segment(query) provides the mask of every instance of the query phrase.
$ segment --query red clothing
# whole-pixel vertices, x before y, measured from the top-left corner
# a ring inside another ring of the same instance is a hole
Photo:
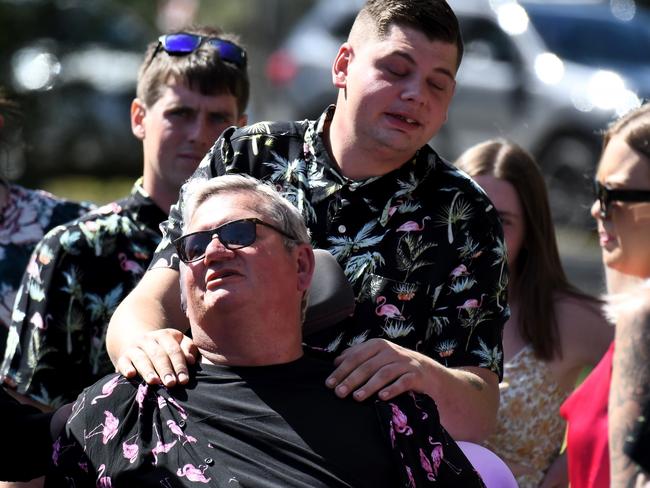
[[[608,488],[610,484],[610,470],[608,448],[608,428],[607,407],[611,378],[614,343],[613,341],[608,350],[595,368],[578,388],[563,404],[560,409],[560,414],[568,421],[567,450],[569,477],[571,488]]]

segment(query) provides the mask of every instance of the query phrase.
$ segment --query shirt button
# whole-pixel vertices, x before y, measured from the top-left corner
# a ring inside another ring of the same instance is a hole
[[[214,460],[213,459],[208,457],[209,458],[205,458],[204,461],[206,465],[212,465],[214,464]]]
[[[180,420],[178,423],[179,427],[184,428],[186,424],[186,422],[184,420]]]
[[[346,227],[343,225],[339,225],[338,228],[338,232],[341,233],[345,233],[346,231]]]

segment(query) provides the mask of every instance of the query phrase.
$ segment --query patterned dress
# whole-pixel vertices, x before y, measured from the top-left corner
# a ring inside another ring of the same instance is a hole
[[[500,399],[497,428],[493,435],[484,444],[507,462],[511,462],[528,468],[529,472],[516,478],[520,488],[534,488],[538,486],[550,465],[558,454],[563,441],[565,430],[565,423],[559,414],[559,408],[569,394],[560,388],[543,361],[537,359],[531,346],[526,346],[505,364],[503,380],[500,384]]]
[[[159,225],[167,215],[148,197],[138,181],[128,197],[99,208],[80,219],[54,229],[39,243],[31,257],[19,294],[7,343],[7,348],[1,370],[6,385],[41,403],[55,407],[74,400],[83,389],[114,370],[105,348],[105,334],[110,317],[119,303],[137,283],[146,269],[161,238]]]
[[[4,352],[7,334],[11,321],[11,313],[20,283],[28,263],[29,257],[36,245],[48,231],[57,226],[79,217],[94,207],[88,202],[75,202],[59,198],[45,191],[27,189],[15,184],[8,184],[0,178],[0,185],[4,185],[8,192],[8,200],[0,215],[0,355]]]
[[[502,328],[510,313],[506,301],[507,273],[502,232],[495,209],[484,193],[470,178],[442,159],[428,146],[423,147],[399,168],[383,176],[351,181],[343,175],[327,153],[323,130],[333,114],[334,107],[330,107],[319,120],[290,123],[260,123],[240,129],[229,128],[215,144],[191,179],[207,179],[229,172],[247,173],[273,185],[300,210],[310,230],[314,246],[329,250],[339,261],[356,294],[356,309],[353,317],[337,326],[309,336],[306,341],[311,346],[335,352],[372,338],[383,338],[423,353],[450,367],[475,366],[487,368],[502,376]],[[163,226],[164,236],[151,267],[179,267],[171,241],[181,234],[184,185],[178,205],[172,207],[169,221]]]

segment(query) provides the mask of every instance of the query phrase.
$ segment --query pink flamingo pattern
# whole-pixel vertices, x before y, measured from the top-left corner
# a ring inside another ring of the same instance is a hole
[[[456,307],[459,311],[459,319],[462,311],[466,311],[470,315],[475,310],[481,308],[485,294],[481,294],[480,300],[474,298],[466,300],[462,305]]]
[[[98,471],[97,484],[96,483],[97,488],[112,488],[112,483],[111,478],[107,476],[103,476],[104,472],[105,472],[106,468],[105,464],[101,464],[99,467]]]
[[[390,403],[391,408],[392,412],[392,424],[394,428],[398,433],[403,434],[407,436],[411,435],[413,432],[412,428],[408,424],[408,418],[398,406],[393,403]]]
[[[34,325],[38,329],[42,331],[46,331],[49,325],[49,321],[52,319],[52,315],[48,313],[46,316],[44,321],[42,316],[39,312],[35,312],[30,319],[30,323]]]
[[[98,399],[109,397],[113,392],[115,388],[119,383],[121,378],[119,375],[113,377],[102,386],[102,394],[94,397],[91,402],[91,405],[95,405]]]
[[[389,319],[404,320],[400,310],[394,305],[390,304],[386,304],[386,297],[379,295],[376,299],[377,306],[375,310],[375,314],[379,316],[383,316]]]
[[[139,451],[139,446],[137,442],[129,443],[128,441],[135,438],[136,440],[140,435],[136,434],[128,439],[122,443],[123,457],[129,460],[129,463],[132,464],[136,461]]]
[[[102,434],[102,443],[105,445],[116,436],[118,429],[119,421],[110,411],[107,410],[103,412],[105,416],[104,422],[98,425],[87,434],[83,435],[86,440],[96,435]]]
[[[140,266],[137,262],[128,259],[125,253],[121,252],[117,254],[120,264],[121,270],[129,272],[135,275],[139,275],[143,274],[144,270],[142,266]]]
[[[455,279],[460,277],[465,276],[468,274],[468,270],[466,266],[463,264],[461,264],[455,268],[451,271],[450,276]]]
[[[414,232],[420,232],[424,229],[424,225],[425,221],[429,220],[432,218],[426,215],[422,220],[421,225],[414,221],[408,221],[403,224],[396,229],[396,232],[403,232],[407,233]]]
[[[182,429],[175,421],[170,419],[166,423],[171,432],[177,436],[179,441],[184,439],[183,444],[190,443],[194,443],[198,440],[192,436],[189,436],[184,433]]]
[[[207,469],[207,465],[201,465],[198,467],[196,467],[192,464],[185,464],[182,468],[178,468],[177,475],[181,477],[185,476],[190,481],[205,483],[209,483],[212,478],[206,478],[204,474],[205,470]]]

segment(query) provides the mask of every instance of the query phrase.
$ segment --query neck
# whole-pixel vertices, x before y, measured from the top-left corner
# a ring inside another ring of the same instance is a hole
[[[169,215],[170,207],[177,202],[179,198],[180,188],[172,190],[167,188],[156,180],[151,174],[148,174],[145,168],[142,186],[149,197],[164,213]]]
[[[209,363],[236,366],[261,366],[287,363],[295,360],[303,356],[301,326],[298,321],[294,321],[292,326],[290,320],[275,324],[265,316],[254,322],[238,320],[237,316],[230,320],[220,316],[219,321],[211,320],[209,324],[199,325],[192,322],[191,328],[193,340],[200,352],[203,359]]]
[[[359,180],[384,175],[400,167],[414,155],[401,153],[385,146],[378,145],[366,146],[359,141],[355,134],[354,129],[344,118],[344,114],[337,108],[334,113],[331,123],[324,128],[324,137],[326,146],[331,157],[335,161],[343,175],[350,179]]]

